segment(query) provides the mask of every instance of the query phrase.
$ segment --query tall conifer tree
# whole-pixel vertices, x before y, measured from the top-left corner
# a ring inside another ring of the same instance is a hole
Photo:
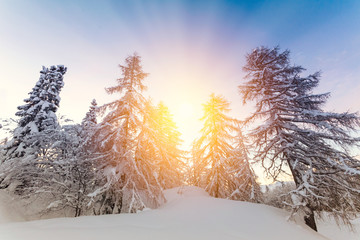
[[[89,110],[86,114],[86,115],[82,121],[81,126],[81,134],[83,150],[90,153],[96,150],[95,142],[95,134],[97,130],[97,116],[98,108],[97,103],[95,99],[93,99],[90,106]]]
[[[250,184],[248,178],[255,180],[255,177],[249,166],[246,156],[244,154],[245,149],[242,149],[243,146],[239,146],[235,149],[233,145],[234,136],[239,130],[238,125],[238,121],[225,114],[230,111],[228,102],[222,97],[211,93],[210,100],[204,106],[204,114],[201,120],[204,120],[204,126],[201,131],[201,136],[196,140],[192,151],[193,155],[195,181],[195,185],[203,187],[208,191],[211,196],[222,198],[231,198],[245,200],[250,200],[255,195],[251,195],[251,189],[249,194],[243,194],[249,192],[248,185]],[[247,168],[244,170],[238,168],[241,166]],[[251,183],[256,184],[255,181],[250,181]],[[245,187],[242,190],[241,186]]]
[[[235,138],[235,145],[233,150],[228,160],[229,168],[228,172],[232,177],[231,189],[234,189],[229,198],[231,199],[243,201],[260,202],[262,199],[262,194],[259,185],[256,180],[256,175],[251,165],[249,156],[247,148],[244,137],[240,129],[239,129]]]
[[[45,134],[44,137],[50,133],[50,132],[59,127],[58,125],[57,118],[55,114],[59,106],[60,100],[59,94],[64,84],[63,80],[63,76],[66,72],[67,69],[61,65],[56,66],[52,66],[49,68],[44,67],[40,72],[40,77],[35,86],[29,94],[29,98],[24,100],[26,104],[18,107],[18,111],[15,115],[20,117],[17,128],[13,131],[13,139],[9,142],[5,148],[6,152],[6,158],[9,159],[16,157],[23,157],[26,153],[31,154],[38,154],[39,152],[40,145],[44,145],[44,141],[39,138],[36,139],[32,138],[40,133]]]
[[[123,76],[117,80],[118,85],[105,89],[110,94],[119,93],[120,98],[99,108],[100,112],[107,113],[99,127],[98,136],[99,149],[103,157],[98,166],[107,182],[93,194],[102,196],[98,214],[110,213],[133,212],[148,206],[149,201],[152,206],[157,206],[163,199],[160,185],[156,181],[153,167],[151,162],[147,159],[142,159],[136,158],[136,150],[138,142],[138,138],[143,120],[144,115],[145,99],[142,94],[146,88],[143,82],[148,74],[143,72],[141,64],[141,57],[135,54],[126,58],[125,65],[119,65]]]
[[[303,77],[299,75],[306,69],[299,66],[290,65],[289,51],[280,52],[278,47],[271,49],[264,47],[258,47],[246,57],[247,62],[244,69],[247,73],[247,82],[239,87],[243,97],[244,103],[250,100],[256,100],[256,111],[247,120],[248,124],[257,119],[263,120],[257,127],[253,128],[249,135],[252,139],[255,147],[255,158],[261,162],[267,173],[275,179],[282,173],[290,173],[296,185],[296,190],[291,192],[292,201],[288,203],[292,206],[295,212],[301,210],[305,215],[306,224],[317,231],[314,215],[314,212],[326,211],[348,223],[350,214],[356,211],[356,202],[360,201],[359,194],[360,184],[357,180],[360,175],[360,163],[350,153],[349,149],[359,145],[359,139],[352,136],[351,131],[356,129],[360,123],[358,115],[353,113],[337,113],[324,111],[322,107],[329,97],[329,93],[321,94],[313,94],[312,90],[319,85],[319,72]]]
[[[140,135],[140,139],[139,148],[144,149],[140,152],[147,154],[147,158],[153,160],[154,166],[157,170],[157,178],[163,189],[179,186],[182,181],[181,172],[184,171],[183,152],[179,147],[181,142],[180,135],[173,120],[168,108],[161,102],[155,107],[149,102],[148,102],[145,109],[146,114]]]

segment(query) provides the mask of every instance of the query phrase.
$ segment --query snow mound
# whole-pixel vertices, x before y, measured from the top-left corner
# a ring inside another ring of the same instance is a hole
[[[164,192],[165,197],[168,202],[170,202],[180,198],[189,197],[210,197],[208,193],[203,189],[198,187],[192,186],[181,186],[183,187],[178,187],[166,190]]]
[[[23,216],[22,212],[17,207],[13,205],[13,199],[3,190],[1,191],[0,192],[0,224],[10,222],[25,221],[25,216]]]
[[[314,240],[329,239],[313,231],[303,224],[298,224],[287,221],[288,213],[279,209],[263,205],[229,200],[212,198],[202,189],[195,187],[181,187],[165,191],[165,195],[168,201],[165,205],[158,209],[141,212],[137,214],[129,214],[94,216],[74,218],[62,218],[27,222],[9,223],[0,224],[0,240],[48,240],[50,236],[52,240],[74,239],[79,240],[118,239],[138,240],[143,239],[170,240],[189,240],[193,239],[220,240],[289,240]]]
[[[324,219],[320,220],[317,221],[318,231],[322,233],[330,239],[333,240],[359,240],[360,238],[360,218],[354,219],[352,222],[354,228],[352,232],[347,226],[338,226],[333,218],[324,215]]]

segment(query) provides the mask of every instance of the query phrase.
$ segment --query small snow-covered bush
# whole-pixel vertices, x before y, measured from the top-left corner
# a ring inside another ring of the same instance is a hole
[[[291,200],[290,192],[294,190],[295,190],[295,183],[293,182],[276,182],[275,184],[269,185],[264,186],[263,191],[263,199],[265,204],[279,208],[284,209],[291,210],[291,207],[285,202],[290,202]]]

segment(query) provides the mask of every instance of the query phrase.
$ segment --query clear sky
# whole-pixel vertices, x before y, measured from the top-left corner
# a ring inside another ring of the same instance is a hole
[[[21,104],[38,79],[41,66],[62,64],[68,67],[68,72],[64,77],[65,85],[61,93],[60,113],[78,122],[83,118],[93,98],[101,105],[117,97],[106,95],[104,88],[115,84],[115,79],[121,75],[117,64],[123,63],[126,56],[135,52],[142,56],[144,70],[150,74],[145,83],[148,87],[147,96],[151,96],[156,104],[161,99],[173,113],[187,146],[201,126],[197,120],[201,115],[202,103],[206,102],[211,93],[222,94],[231,104],[233,116],[242,119],[252,110],[251,106],[243,106],[237,88],[243,81],[242,67],[245,61],[245,54],[260,45],[271,46],[279,45],[283,49],[290,49],[293,63],[300,64],[311,72],[321,70],[323,78],[317,92],[332,92],[332,97],[326,106],[327,110],[346,111],[360,111],[360,1],[317,1],[313,0],[283,1],[223,1],[201,0],[178,1],[174,0],[122,1],[80,1],[0,0],[0,118],[13,117],[17,106]]]

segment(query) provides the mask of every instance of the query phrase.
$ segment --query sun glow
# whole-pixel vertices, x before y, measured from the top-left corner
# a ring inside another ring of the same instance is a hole
[[[183,141],[183,146],[184,150],[190,150],[191,145],[193,141],[196,137],[201,127],[201,123],[199,119],[201,115],[201,107],[189,102],[185,101],[180,103],[175,106],[174,111],[174,121],[175,121],[179,131],[182,134],[181,137]]]
[[[179,120],[185,120],[191,119],[194,114],[195,110],[191,103],[187,103],[189,102],[185,102],[180,104],[179,104],[178,108],[175,114],[176,118]]]

